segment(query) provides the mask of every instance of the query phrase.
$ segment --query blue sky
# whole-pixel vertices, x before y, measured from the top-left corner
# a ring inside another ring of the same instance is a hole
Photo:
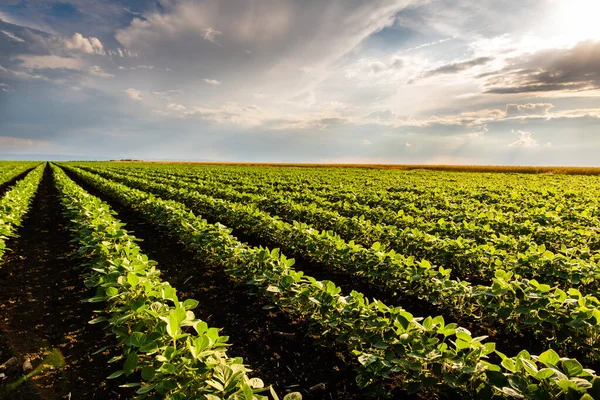
[[[0,6],[0,154],[38,154],[94,157],[228,161],[560,165],[600,165],[600,24],[595,20],[600,9],[598,0],[328,0],[198,0],[116,1],[84,0],[46,1],[4,0]]]

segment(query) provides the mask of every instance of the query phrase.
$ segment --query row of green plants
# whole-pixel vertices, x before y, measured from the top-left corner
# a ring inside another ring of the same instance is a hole
[[[528,234],[529,227],[548,227],[538,232],[534,230],[536,240],[549,235],[557,239],[562,237],[552,232],[552,228],[561,227],[566,231],[599,225],[597,196],[600,192],[596,178],[584,177],[585,181],[580,182],[572,177],[558,177],[560,182],[543,182],[540,177],[523,179],[518,175],[491,175],[499,178],[483,179],[481,174],[452,174],[440,173],[417,174],[405,172],[390,174],[379,171],[376,176],[380,183],[370,184],[371,175],[366,182],[364,176],[351,171],[342,174],[340,169],[318,173],[314,170],[300,175],[304,179],[293,179],[286,174],[279,175],[271,168],[242,173],[227,166],[216,169],[147,165],[135,166],[135,169],[144,173],[167,175],[190,180],[214,180],[231,187],[246,183],[262,191],[274,190],[292,196],[297,192],[306,197],[307,202],[316,201],[335,207],[340,213],[353,212],[355,216],[363,214],[372,218],[371,211],[385,209],[388,216],[395,214],[403,217],[424,218],[431,222],[439,220],[475,222],[481,225],[489,224],[500,234]],[[132,171],[133,167],[127,165],[117,170]],[[327,177],[319,181],[319,177]]]
[[[257,400],[277,397],[271,386],[266,388],[260,379],[247,376],[250,371],[239,357],[232,358],[227,353],[227,336],[220,335],[218,329],[195,317],[193,310],[199,303],[194,299],[179,300],[175,288],[161,278],[155,262],[149,259],[136,244],[137,239],[127,231],[106,203],[86,192],[67,177],[63,171],[53,166],[54,175],[66,216],[71,222],[70,229],[78,246],[77,255],[85,260],[90,272],[86,276],[86,285],[95,290],[94,296],[86,300],[93,303],[103,303],[104,307],[91,324],[104,324],[107,331],[115,337],[118,354],[110,362],[120,363],[122,367],[107,378],[114,379],[123,376],[129,381],[122,386],[136,389],[136,399],[204,399]],[[288,400],[302,398],[297,392],[284,397]]]
[[[418,261],[413,257],[406,257],[391,250],[387,250],[377,243],[368,249],[353,242],[346,242],[333,232],[320,231],[300,222],[287,223],[260,210],[251,204],[234,203],[200,194],[191,189],[175,187],[146,179],[115,175],[114,179],[142,190],[154,193],[169,199],[182,202],[194,210],[214,220],[222,222],[246,234],[277,245],[289,254],[302,257],[322,265],[346,271],[390,290],[416,296],[442,309],[472,320],[485,323],[510,332],[517,332],[527,329],[537,338],[549,342],[557,341],[567,351],[579,350],[587,354],[590,360],[600,359],[600,300],[592,295],[585,295],[575,288],[562,289],[541,283],[534,279],[523,279],[508,271],[497,269],[489,285],[472,285],[467,281],[452,279],[450,269],[435,266],[425,260]],[[80,176],[90,176],[89,172],[78,170]]]
[[[6,245],[6,241],[10,238],[16,236],[16,229],[20,226],[28,211],[41,181],[44,169],[44,165],[40,165],[28,174],[25,178],[20,180],[11,188],[7,191],[0,201],[0,258],[1,260],[7,250]],[[18,169],[10,172],[8,177],[4,178],[8,181],[21,173],[25,170]]]
[[[370,301],[356,290],[344,296],[339,288],[331,281],[319,281],[293,269],[293,260],[287,258],[276,250],[247,246],[230,235],[231,230],[220,224],[210,224],[178,202],[160,199],[150,194],[84,171],[69,168],[82,180],[107,196],[140,213],[151,223],[167,231],[204,262],[222,266],[230,275],[251,286],[275,305],[294,315],[302,317],[309,321],[316,333],[346,345],[359,364],[357,382],[362,387],[385,388],[386,382],[408,391],[429,395],[436,393],[445,396],[454,393],[466,398],[493,398],[500,397],[542,399],[589,399],[600,396],[600,380],[593,371],[585,368],[575,359],[562,357],[551,349],[536,356],[522,350],[517,356],[509,357],[498,351],[494,343],[486,341],[486,337],[474,337],[468,330],[453,323],[447,323],[442,316],[417,318],[401,307],[390,307],[377,300]]]
[[[320,203],[305,205],[289,199],[285,196],[243,193],[230,188],[205,182],[199,183],[182,182],[176,178],[161,177],[153,180],[195,192],[243,204],[252,203],[262,210],[286,220],[304,222],[318,229],[333,231],[346,241],[352,240],[368,248],[378,242],[383,246],[382,250],[402,249],[402,254],[408,255],[450,268],[462,279],[490,279],[498,267],[527,278],[535,277],[542,283],[562,285],[567,288],[574,287],[592,294],[597,294],[600,271],[600,253],[592,251],[583,244],[574,248],[563,247],[557,252],[549,251],[544,244],[538,245],[528,236],[515,236],[498,235],[488,226],[478,230],[482,234],[475,239],[461,236],[450,238],[443,235],[428,233],[432,229],[416,224],[410,229],[400,229],[396,226],[375,223],[363,217],[347,217],[321,207]],[[455,231],[465,224],[448,221],[439,221],[434,225]],[[85,168],[110,178],[120,176],[107,170]],[[125,174],[127,176],[144,177],[138,174]],[[600,234],[596,234],[596,240],[600,240]]]

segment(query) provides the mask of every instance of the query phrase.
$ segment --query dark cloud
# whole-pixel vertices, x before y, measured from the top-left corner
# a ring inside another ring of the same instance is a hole
[[[440,75],[449,74],[453,74],[461,72],[472,68],[478,66],[483,65],[488,63],[494,59],[493,57],[479,57],[474,59],[462,62],[450,63],[442,66],[435,69],[424,72],[421,76],[425,78]]]
[[[600,41],[584,41],[569,49],[554,49],[541,51],[533,54],[527,58],[512,60],[512,64],[498,72],[487,81],[488,93],[504,94],[548,92],[557,91],[580,91],[596,89],[600,88]]]

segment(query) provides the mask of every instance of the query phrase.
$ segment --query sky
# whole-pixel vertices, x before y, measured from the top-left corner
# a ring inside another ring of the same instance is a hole
[[[0,154],[85,158],[124,158],[174,160],[274,162],[530,165],[600,166],[600,24],[596,23],[600,8],[599,0],[114,0],[1,0],[0,5]]]

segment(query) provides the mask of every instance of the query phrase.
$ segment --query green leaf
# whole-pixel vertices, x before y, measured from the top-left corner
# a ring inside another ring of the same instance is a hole
[[[568,359],[570,360],[566,360],[562,361],[562,367],[569,377],[575,377],[579,375],[584,371],[582,366],[577,360],[573,359]]]
[[[144,394],[149,392],[155,388],[155,385],[148,385],[142,387],[135,392],[138,394]]]
[[[119,377],[123,375],[124,373],[124,371],[122,370],[118,370],[120,371],[117,371],[108,376],[107,379],[114,379]]]
[[[196,300],[192,299],[188,299],[183,302],[183,306],[185,310],[190,310],[194,309],[198,306],[199,302]]]
[[[143,379],[147,381],[151,381],[154,378],[155,374],[155,368],[151,366],[146,366],[142,368],[141,375]]]
[[[137,368],[138,362],[138,356],[137,352],[131,352],[128,356],[124,364],[123,369],[126,375],[127,376],[131,375],[135,370]]]
[[[547,365],[557,366],[560,360],[560,357],[554,350],[550,349],[541,354],[539,357],[540,362],[541,362]]]
[[[127,282],[133,287],[137,286],[140,280],[138,276],[134,273],[130,272],[127,275]]]
[[[140,347],[144,344],[146,340],[146,336],[144,333],[140,332],[135,332],[130,336],[129,341],[131,345],[136,347]]]
[[[264,388],[264,382],[259,378],[251,378],[249,381],[249,385],[253,388]]]

